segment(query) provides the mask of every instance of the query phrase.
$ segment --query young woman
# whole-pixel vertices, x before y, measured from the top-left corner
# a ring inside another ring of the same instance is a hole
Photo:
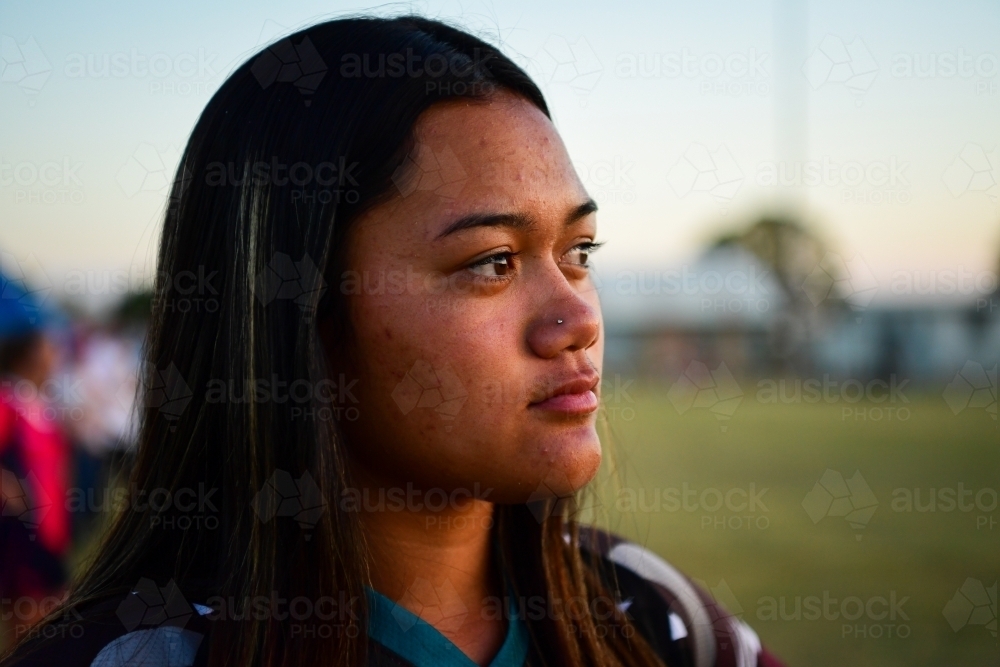
[[[174,184],[161,240],[156,300],[147,351],[146,406],[127,502],[63,610],[13,652],[11,663],[81,665],[769,665],[752,630],[720,609],[658,556],[612,536],[577,527],[571,500],[596,474],[602,454],[596,430],[603,338],[599,300],[588,274],[588,255],[596,246],[596,208],[575,173],[540,92],[521,69],[485,42],[434,20],[407,17],[335,20],[308,28],[266,49],[237,70],[215,94],[193,131]]]

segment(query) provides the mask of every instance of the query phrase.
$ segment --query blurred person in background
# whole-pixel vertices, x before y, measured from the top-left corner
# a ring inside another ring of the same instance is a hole
[[[70,446],[58,420],[60,412],[51,380],[58,360],[58,349],[47,330],[51,317],[41,310],[33,297],[14,281],[0,275],[0,438],[0,471],[2,475],[0,498],[0,597],[14,608],[5,610],[12,619],[15,633],[20,635],[45,615],[64,593],[67,581],[65,559],[71,543],[70,518],[65,502],[71,471]]]
[[[85,543],[95,528],[98,516],[106,516],[113,509],[111,500],[112,490],[126,455],[135,444],[134,405],[144,324],[143,296],[132,297],[105,323],[80,325],[74,333],[72,358],[67,367],[69,382],[73,388],[68,397],[68,406],[73,408],[73,418],[66,422],[74,445],[75,493],[71,501],[74,519],[73,533],[76,543]],[[144,303],[148,311],[150,300],[146,297]]]

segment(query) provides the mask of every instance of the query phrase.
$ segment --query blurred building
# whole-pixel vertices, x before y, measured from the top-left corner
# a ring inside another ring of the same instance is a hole
[[[893,377],[908,379],[912,386],[949,380],[970,361],[991,369],[1000,357],[1000,296],[996,291],[972,298],[921,302],[873,300],[880,287],[865,268],[839,258],[794,224],[763,220],[743,235],[721,239],[691,265],[624,269],[597,275],[606,325],[606,370],[671,383],[695,360],[715,369],[722,362],[736,378],[823,377],[866,379]]]

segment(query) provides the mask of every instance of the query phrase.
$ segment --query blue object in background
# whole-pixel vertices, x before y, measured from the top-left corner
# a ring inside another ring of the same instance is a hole
[[[3,274],[0,274],[0,340],[19,336],[45,328],[50,324],[51,316],[42,307],[33,294],[24,289],[24,284]]]

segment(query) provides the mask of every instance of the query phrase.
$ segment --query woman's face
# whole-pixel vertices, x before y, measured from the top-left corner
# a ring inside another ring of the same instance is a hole
[[[351,391],[358,399],[359,419],[344,423],[353,467],[365,484],[421,490],[439,489],[460,499],[466,489],[496,502],[521,502],[549,494],[567,496],[593,478],[602,457],[595,427],[603,349],[603,329],[599,301],[585,262],[596,233],[595,207],[581,183],[551,121],[532,104],[506,93],[485,102],[453,101],[434,106],[422,115],[415,128],[416,148],[394,179],[399,194],[358,219],[350,237],[347,267],[337,288],[348,296],[354,335],[347,376],[359,380]]]

